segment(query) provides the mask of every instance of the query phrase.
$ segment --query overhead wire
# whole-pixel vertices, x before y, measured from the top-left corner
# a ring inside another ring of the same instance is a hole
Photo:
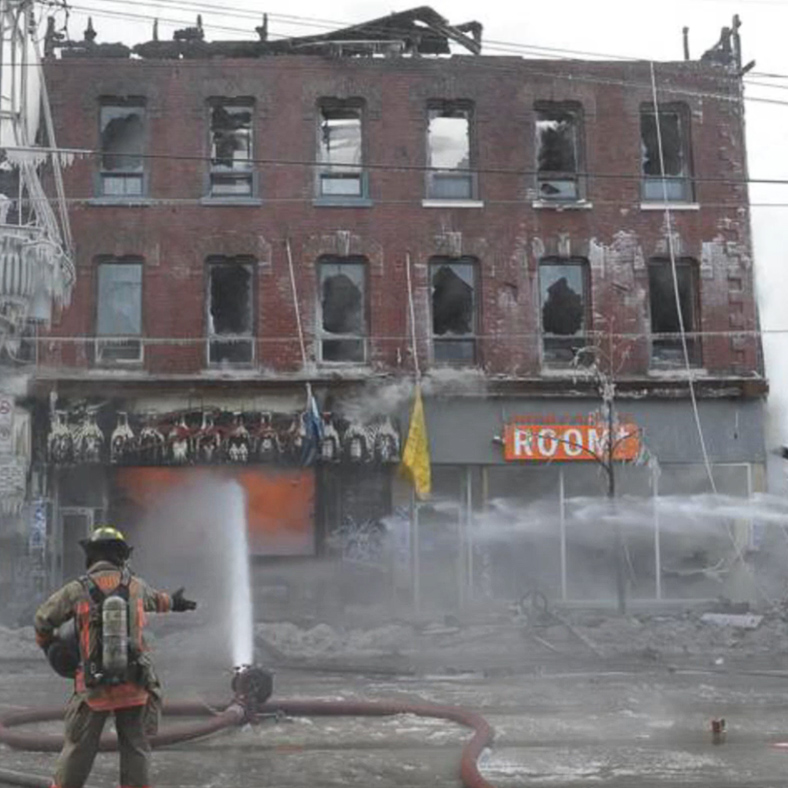
[[[693,369],[690,357],[679,285],[671,209],[669,200],[663,143],[654,62],[650,60],[650,71],[653,101],[654,121],[662,186],[667,241],[674,295],[674,302],[678,320],[679,331],[690,397],[704,464],[713,493],[717,492],[699,413],[693,378]]]
[[[559,60],[565,59],[565,54],[573,54],[585,57],[590,56],[632,62],[642,62],[642,58],[636,58],[626,55],[575,50],[568,48],[546,47],[510,42],[497,42],[486,40],[484,46],[498,45],[505,48],[516,49],[518,54],[524,51],[554,52],[553,58]],[[242,18],[260,18],[259,14],[248,10],[233,8],[226,9],[207,3],[193,3],[188,0],[170,0],[169,6],[175,10],[194,7],[195,9],[214,10],[225,15],[229,14]],[[107,10],[93,7],[72,5],[72,8],[82,10],[99,15],[105,15],[109,18],[155,20],[166,21],[173,24],[188,24],[187,20],[165,20],[155,13],[145,14]],[[341,26],[333,28],[331,32],[342,29],[342,23],[317,20],[290,15],[272,14],[272,17],[291,20],[299,20],[303,24],[328,25]],[[214,28],[237,33],[250,34],[249,29],[214,25],[204,24],[205,28]],[[576,81],[583,81],[576,75],[551,75],[559,78],[566,76]],[[775,102],[761,97],[747,97],[747,100]],[[380,32],[391,33],[392,27],[381,27]],[[103,2],[115,2],[125,5],[125,0],[103,0]],[[717,97],[731,100],[727,94],[718,94]],[[179,60],[179,66],[195,61]],[[275,37],[286,39],[290,36],[280,35]],[[402,33],[413,32],[402,29]],[[639,85],[646,89],[648,85]],[[730,77],[737,78],[737,74]],[[375,30],[374,26],[368,29]]]
[[[717,177],[692,175],[688,177],[695,183],[711,183],[724,185],[741,186],[751,184],[788,186],[788,178]],[[520,177],[537,175],[540,171],[532,167],[517,168],[483,167],[456,167],[452,171],[461,174],[479,174]],[[97,157],[104,155],[104,151],[97,148],[43,148],[39,147],[23,148],[15,146],[8,146],[3,150],[12,151],[28,151],[43,154],[56,154],[60,156]],[[248,159],[243,159],[244,163],[275,167],[297,167],[308,168],[323,167],[326,163],[310,159],[284,159],[269,157],[252,157]],[[432,172],[441,168],[423,164],[395,164],[372,162],[366,162],[360,165],[362,170],[396,172]],[[215,158],[207,154],[148,153],[140,152],[132,155],[143,160],[164,160],[209,163]],[[580,178],[608,180],[640,181],[644,177],[642,172],[621,173],[599,172],[587,170],[578,170],[575,175]]]

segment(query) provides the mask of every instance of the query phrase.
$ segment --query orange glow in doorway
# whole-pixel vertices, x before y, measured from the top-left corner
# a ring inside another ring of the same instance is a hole
[[[314,553],[314,513],[315,483],[314,471],[300,468],[264,469],[130,467],[117,469],[115,479],[117,485],[129,499],[144,509],[150,507],[161,497],[182,486],[186,486],[207,478],[234,479],[243,487],[246,495],[250,552],[257,555],[309,555]]]

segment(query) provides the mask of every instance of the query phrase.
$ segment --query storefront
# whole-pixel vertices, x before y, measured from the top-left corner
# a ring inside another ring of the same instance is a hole
[[[551,598],[576,603],[613,603],[616,598],[616,530],[620,539],[627,598],[629,602],[727,597],[748,599],[756,592],[751,561],[763,537],[755,517],[730,516],[730,499],[747,499],[765,487],[762,403],[755,401],[700,401],[699,414],[708,461],[708,469],[690,402],[622,400],[615,414],[613,475],[615,504],[607,504],[611,481],[603,462],[607,431],[595,400],[526,400],[465,397],[426,400],[433,469],[433,496],[418,511],[419,577],[416,586],[422,607],[460,605],[488,598],[513,600],[536,588]],[[709,469],[719,498],[705,500],[712,491]]]
[[[372,416],[362,422],[331,413],[314,414],[320,429],[309,421],[314,415],[304,409],[303,388],[298,393],[244,398],[204,397],[198,406],[174,396],[114,400],[58,399],[56,407],[42,401],[36,415],[37,465],[47,482],[47,587],[53,587],[83,571],[84,559],[79,543],[97,523],[110,522],[124,529],[135,546],[135,567],[156,577],[170,579],[173,563],[185,567],[219,556],[231,529],[234,496],[240,496],[249,552],[256,567],[284,566],[333,557],[388,570],[381,521],[391,512],[391,478],[399,460],[400,438],[396,422],[385,416]]]

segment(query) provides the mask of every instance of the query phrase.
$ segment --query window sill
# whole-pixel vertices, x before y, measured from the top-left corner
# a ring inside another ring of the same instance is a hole
[[[109,360],[93,361],[91,365],[93,369],[106,371],[119,370],[139,370],[144,368],[144,360],[139,359],[135,360]]]
[[[532,202],[532,208],[542,210],[544,209],[560,211],[569,210],[589,210],[593,208],[593,203],[585,200],[568,201],[564,202],[558,201],[550,201],[536,200]]]
[[[371,199],[364,197],[348,197],[342,198],[318,197],[313,199],[312,204],[315,207],[330,207],[371,208],[374,204]]]
[[[649,377],[668,379],[687,379],[687,368],[684,366],[662,367],[664,366],[651,366],[648,371]],[[695,377],[707,377],[709,373],[704,367],[690,365],[689,372]]]
[[[200,199],[200,204],[206,206],[249,206],[254,207],[263,205],[263,199],[251,197],[216,197],[207,196]]]
[[[357,369],[362,369],[371,370],[371,366],[369,361],[337,361],[319,360],[318,364],[320,368],[328,370]]]
[[[242,371],[251,372],[256,372],[258,368],[255,361],[246,361],[244,362],[210,362],[204,367],[204,371],[208,373],[216,373]]]
[[[155,205],[156,200],[148,197],[140,196],[136,197],[93,197],[87,203],[92,206],[110,206],[115,207],[119,206],[130,207],[143,207]]]
[[[422,199],[422,207],[429,208],[461,208],[465,209],[484,208],[484,202],[480,200],[473,200],[459,199],[455,200],[441,199]]]
[[[675,211],[696,211],[700,210],[700,206],[698,203],[676,202],[641,202],[640,209],[644,211],[664,211],[667,209]]]
[[[587,368],[574,366],[570,363],[564,364],[557,363],[553,364],[543,362],[541,366],[541,375],[545,377],[570,378],[590,378],[594,374]]]

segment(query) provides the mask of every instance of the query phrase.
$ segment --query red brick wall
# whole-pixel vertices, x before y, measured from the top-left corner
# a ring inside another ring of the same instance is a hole
[[[234,61],[134,61],[71,59],[48,63],[47,71],[59,146],[97,149],[99,96],[143,95],[147,97],[149,197],[162,203],[141,206],[91,205],[97,159],[79,158],[65,173],[77,250],[78,280],[72,304],[56,321],[51,333],[62,338],[94,334],[95,258],[101,255],[138,255],[144,258],[144,336],[202,340],[205,334],[205,258],[215,254],[251,254],[258,260],[256,308],[259,364],[276,372],[301,367],[284,240],[290,238],[304,323],[313,356],[317,286],[315,262],[320,253],[341,250],[340,230],[350,232],[350,253],[367,255],[371,360],[376,367],[410,368],[404,260],[412,254],[420,346],[427,366],[429,291],[426,262],[444,251],[448,232],[461,233],[462,253],[479,257],[481,277],[480,359],[489,374],[533,375],[539,373],[538,255],[564,253],[591,258],[592,311],[615,318],[614,331],[641,336],[620,341],[631,349],[625,372],[640,374],[648,369],[648,280],[643,261],[665,254],[664,213],[641,210],[639,107],[651,100],[648,66],[636,63],[577,63],[500,57],[436,59],[332,59],[286,56]],[[707,332],[756,329],[746,187],[709,179],[743,176],[746,171],[740,104],[714,96],[736,97],[737,82],[718,68],[684,63],[658,66],[658,83],[678,92],[662,92],[660,100],[686,103],[690,111],[696,197],[701,210],[673,212],[678,252],[701,263],[704,243],[718,242],[712,263],[703,266],[700,279],[701,329]],[[291,162],[314,160],[317,99],[321,97],[362,97],[366,103],[366,161],[407,169],[370,170],[371,208],[314,207],[312,169],[299,165],[258,165],[261,206],[202,205],[208,146],[206,99],[214,95],[255,97],[255,158]],[[539,100],[580,101],[584,111],[589,210],[535,210],[532,205],[534,154],[533,103]],[[468,99],[475,104],[474,141],[483,209],[422,208],[427,100],[443,98]],[[758,341],[721,336],[703,340],[704,366],[714,374],[750,374],[758,365]],[[204,367],[204,341],[146,349],[146,368],[152,372],[196,372]],[[87,365],[88,355],[70,343],[43,347],[45,360]],[[597,317],[592,328],[607,331],[607,323]]]

